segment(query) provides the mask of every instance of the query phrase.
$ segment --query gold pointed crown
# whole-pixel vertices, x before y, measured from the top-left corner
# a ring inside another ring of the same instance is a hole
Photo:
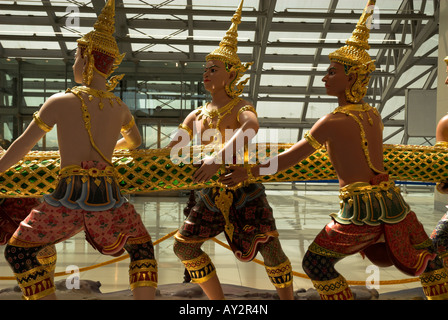
[[[231,97],[236,97],[242,94],[244,87],[250,79],[248,78],[238,83],[243,75],[254,62],[243,64],[242,63],[237,53],[238,47],[238,25],[241,23],[242,11],[244,0],[241,0],[240,4],[233,17],[232,18],[232,25],[219,45],[219,47],[214,50],[208,55],[206,57],[206,61],[215,60],[219,60],[226,64],[227,71],[235,71],[236,73],[235,79],[226,88],[226,92]]]
[[[79,47],[82,49],[83,55],[87,55],[88,59],[88,66],[84,73],[86,85],[89,85],[92,78],[93,69],[94,69],[105,77],[110,76],[123,60],[125,54],[120,54],[117,42],[113,35],[115,32],[115,0],[108,0],[101,12],[94,26],[94,30],[88,33],[81,38],[77,40]],[[108,87],[110,91],[117,85],[118,81],[122,79],[124,75],[111,77]]]
[[[217,60],[236,66],[241,64],[241,61],[237,53],[238,45],[238,26],[241,22],[242,15],[242,11],[244,0],[242,0],[232,19],[232,24],[226,35],[220,43],[218,48],[212,51],[206,58],[207,61],[213,60]]]
[[[90,46],[94,50],[115,58],[121,55],[120,54],[116,40],[113,35],[115,32],[115,0],[109,0],[106,4],[94,25],[94,30],[88,33],[81,38],[77,40],[79,45],[88,47]]]
[[[370,34],[370,30],[367,24],[368,19],[372,16],[373,12],[372,6],[375,6],[377,0],[369,0],[366,7],[353,32],[351,37],[346,41],[346,45],[339,49],[329,55],[330,61],[337,62],[350,67],[358,67],[355,72],[365,74],[373,72],[375,69],[374,61],[367,52],[370,48],[368,41]]]
[[[448,66],[448,56],[446,57],[445,58],[444,60]]]

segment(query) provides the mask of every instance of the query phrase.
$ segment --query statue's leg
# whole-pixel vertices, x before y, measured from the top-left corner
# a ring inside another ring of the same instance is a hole
[[[259,249],[260,254],[263,256],[266,271],[272,284],[274,285],[281,300],[294,300],[293,289],[293,282],[292,267],[290,261],[283,251],[279,239],[275,237],[270,239],[267,243],[260,244]]]
[[[341,259],[321,255],[308,250],[305,255],[303,261],[302,266],[305,272],[311,280],[315,288],[319,294],[322,300],[353,300],[354,298],[352,293],[344,277],[338,273],[334,267],[337,262],[341,260]]]
[[[431,235],[431,239],[438,255],[434,260],[429,262],[427,267],[422,275],[420,275],[420,279],[425,294],[428,300],[448,300],[448,214],[446,214],[439,222]]]
[[[12,269],[23,295],[23,298],[27,300],[50,299],[55,299],[54,270],[51,264],[41,264],[39,260],[38,253],[46,246],[32,247],[21,247],[8,244],[5,248],[4,254],[7,262],[8,262]]]
[[[127,243],[125,246],[126,251],[128,252],[130,257],[129,276],[130,286],[135,300],[153,300],[155,297],[158,280],[158,274],[157,261],[155,260],[153,244],[149,241],[141,244],[133,244]]]
[[[428,300],[448,300],[448,270],[444,267],[441,259],[438,256],[437,258],[429,262],[425,272],[420,275],[420,280],[425,294]]]
[[[198,283],[210,300],[224,300],[224,294],[213,264],[210,258],[201,248],[203,242],[182,242],[176,239],[175,238],[174,247],[174,251],[176,255],[184,264],[190,275],[192,283]]]

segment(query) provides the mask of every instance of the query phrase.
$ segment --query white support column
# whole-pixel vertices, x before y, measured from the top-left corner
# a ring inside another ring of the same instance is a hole
[[[441,0],[440,3],[439,28],[439,44],[438,67],[437,94],[437,122],[445,115],[448,113],[448,88],[445,82],[447,75],[446,70],[447,66],[443,59],[448,56],[448,0]],[[448,205],[448,195],[443,195],[435,190],[434,195],[434,207],[436,210],[447,211],[445,206]]]

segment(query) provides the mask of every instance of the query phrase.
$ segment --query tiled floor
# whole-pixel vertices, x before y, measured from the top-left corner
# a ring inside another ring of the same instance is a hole
[[[267,195],[274,212],[282,246],[292,263],[294,271],[303,274],[301,263],[304,253],[316,235],[329,220],[328,215],[339,207],[337,185],[331,185],[299,184],[296,191],[291,190],[291,185],[267,185]],[[136,207],[154,240],[159,239],[178,228],[183,220],[183,209],[188,197],[151,197],[133,196],[130,200]],[[244,263],[237,261],[229,250],[209,240],[203,247],[213,260],[222,283],[232,284],[259,288],[273,289],[267,278],[264,268],[256,263]],[[99,254],[83,239],[85,234],[81,233],[71,239],[57,245],[58,261],[56,272],[63,272],[71,265],[81,268],[112,260],[113,258]],[[429,235],[444,212],[434,210],[434,196],[431,187],[403,188],[403,195],[425,227]],[[372,273],[369,262],[357,254],[344,259],[336,267],[348,280],[365,281],[370,277],[379,275],[376,280],[393,280],[410,279],[393,267],[380,269],[379,273]],[[81,279],[100,281],[102,293],[128,289],[128,259],[119,262],[110,264],[81,273]],[[173,237],[158,244],[155,248],[159,266],[159,284],[179,283],[183,281],[184,267],[172,251]],[[419,286],[419,282],[412,282],[407,284],[383,285],[377,288],[380,293],[411,288]],[[293,279],[295,289],[312,287],[311,280],[297,276]],[[4,277],[13,275],[3,259],[3,248],[0,248],[0,276]],[[0,289],[15,285],[15,281],[3,280],[0,284]],[[218,239],[225,242],[224,236],[220,235]],[[64,275],[55,279],[65,279]]]

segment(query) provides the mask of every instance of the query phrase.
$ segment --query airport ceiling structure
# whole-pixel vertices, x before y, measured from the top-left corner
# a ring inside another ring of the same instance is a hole
[[[293,143],[302,137],[318,118],[332,111],[337,105],[336,98],[327,96],[322,79],[329,65],[328,54],[342,46],[351,34],[366,4],[367,0],[245,0],[242,21],[239,27],[239,56],[243,62],[255,62],[246,75],[251,78],[243,95],[256,106],[261,126],[265,130],[277,130],[281,142]],[[116,73],[125,73],[126,77],[116,90],[133,111],[147,141],[145,147],[161,147],[186,114],[206,101],[208,97],[203,88],[202,79],[205,56],[216,48],[230,26],[230,21],[241,0],[116,0],[116,37],[122,52],[126,52],[125,60]],[[5,124],[0,133],[15,138],[31,118],[32,113],[51,95],[74,85],[71,70],[76,49],[76,40],[91,29],[104,4],[105,0],[0,0],[0,114]],[[406,90],[412,88],[434,90],[437,84],[439,0],[377,0],[370,38],[370,54],[376,61],[377,70],[372,75],[367,101],[379,109],[385,125],[384,143],[398,143],[409,140],[405,129]],[[415,144],[431,144],[431,137],[421,137]]]

